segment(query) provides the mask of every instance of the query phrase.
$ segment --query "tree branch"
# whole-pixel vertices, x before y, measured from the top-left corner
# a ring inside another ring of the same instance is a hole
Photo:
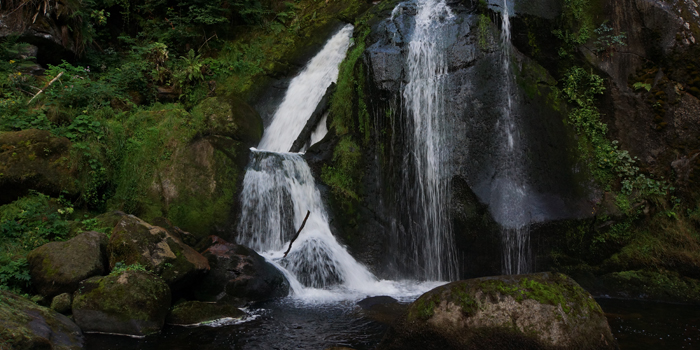
[[[304,227],[307,220],[310,214],[310,211],[307,210],[307,212],[306,216],[296,234],[292,240],[290,242],[289,246],[287,250],[284,254],[284,256],[285,258],[290,251],[292,246],[292,245],[294,242],[298,237],[301,231]]]

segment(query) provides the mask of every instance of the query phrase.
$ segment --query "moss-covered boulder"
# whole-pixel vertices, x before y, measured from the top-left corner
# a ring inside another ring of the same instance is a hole
[[[223,319],[239,319],[245,316],[245,313],[233,305],[220,303],[208,303],[196,301],[188,301],[174,306],[171,310],[166,319],[166,323],[174,325],[195,325]]]
[[[159,275],[175,290],[179,289],[184,286],[195,277],[205,273],[210,269],[207,259],[190,247],[161,227],[153,226],[142,220],[132,215],[128,215],[121,218],[113,230],[108,244],[109,268],[114,268],[116,264],[120,262],[126,265],[140,264],[150,271]]]
[[[50,308],[62,314],[66,314],[71,312],[72,304],[72,294],[68,293],[63,293],[54,297],[51,302]]]
[[[256,146],[262,137],[263,129],[263,125],[262,120],[257,112],[252,107],[242,100],[234,96],[227,97],[212,97],[204,100],[192,110],[193,118],[204,121],[204,133],[215,135],[225,136],[244,143],[248,147]]]
[[[96,275],[101,275],[105,273],[106,250],[108,239],[104,233],[90,231],[81,234],[65,242],[54,242],[48,243],[30,252],[27,257],[29,265],[32,283],[41,295],[51,297],[63,293],[72,293],[77,289],[80,281]]]
[[[80,328],[66,317],[53,310],[40,306],[24,298],[6,291],[0,291],[0,349],[13,349],[18,350],[41,349],[64,350],[82,349],[84,342]]]
[[[102,277],[94,277],[80,283],[80,287],[75,293],[72,307],[73,317],[84,332],[98,332],[142,336],[158,332],[163,326],[171,301],[170,289],[163,279],[149,272],[133,270],[128,270],[120,273]]]
[[[383,340],[379,349],[574,349],[617,349],[618,347],[602,310],[589,293],[565,275],[553,273],[539,273],[526,275],[490,277],[454,282],[434,289],[423,295],[411,305],[400,321],[392,327]]]
[[[75,173],[70,164],[70,155],[71,143],[67,138],[54,136],[50,132],[43,130],[30,129],[16,132],[6,132],[0,134],[0,204],[10,203],[20,197],[27,194],[29,190],[36,190],[43,193],[57,196],[62,192],[72,196],[77,195],[78,189],[76,182]]]
[[[200,282],[194,292],[198,300],[205,301],[219,301],[233,303],[242,303],[250,301],[261,301],[288,296],[289,290],[289,282],[280,271],[253,250],[245,246],[229,243],[217,237],[212,246],[202,253],[209,261],[212,269]]]

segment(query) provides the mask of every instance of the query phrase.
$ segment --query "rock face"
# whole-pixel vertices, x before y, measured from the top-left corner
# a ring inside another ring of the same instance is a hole
[[[239,319],[245,316],[245,312],[230,304],[213,303],[207,303],[196,301],[188,301],[174,306],[166,319],[167,324],[180,325],[191,325],[205,323],[225,318],[230,318]]]
[[[0,174],[4,174],[0,178],[0,205],[9,203],[26,194],[31,189],[47,194],[58,196],[62,191],[66,191],[71,197],[77,195],[76,177],[69,163],[70,156],[71,142],[66,138],[54,136],[49,131],[30,129],[16,132],[8,132],[0,134]]]
[[[65,242],[52,242],[44,245],[30,252],[27,257],[33,284],[41,295],[51,297],[63,293],[73,293],[78,287],[80,281],[96,275],[101,275],[105,273],[106,251],[108,239],[104,233],[89,231],[81,234]]]
[[[73,314],[75,321],[84,332],[99,332],[142,336],[158,332],[163,326],[171,301],[170,289],[163,279],[150,273],[142,271],[125,271],[121,273],[102,277],[94,277],[80,283],[80,287],[74,296],[72,307]]]
[[[209,263],[203,256],[161,227],[153,226],[142,220],[132,215],[123,216],[114,228],[108,246],[109,264],[111,269],[119,262],[126,265],[139,264],[161,276],[172,289],[176,290],[184,286],[195,277],[209,271]]]
[[[67,350],[82,349],[84,342],[81,330],[77,325],[70,321],[67,317],[47,308],[39,306],[27,299],[5,291],[0,291],[0,349],[38,349]]]
[[[202,280],[195,291],[196,298],[203,301],[219,301],[236,303],[240,302],[268,300],[287,296],[289,292],[289,283],[282,273],[253,250],[244,246],[229,243],[218,238],[214,240],[215,243],[202,253],[209,261],[212,270]]]
[[[455,282],[436,288],[422,296],[412,304],[402,318],[386,335],[378,349],[504,349],[508,348],[529,349],[619,349],[602,310],[589,293],[565,275],[552,273],[540,273],[528,275],[489,277]]]

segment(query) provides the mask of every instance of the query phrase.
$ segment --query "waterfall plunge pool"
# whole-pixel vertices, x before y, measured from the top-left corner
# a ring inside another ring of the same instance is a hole
[[[373,350],[379,343],[389,326],[365,316],[355,300],[321,304],[307,304],[291,298],[256,304],[248,311],[255,316],[243,323],[217,327],[202,326],[194,327],[166,326],[160,334],[138,339],[112,335],[86,334],[86,350],[174,350],[197,349],[201,350],[240,349],[297,349],[322,350],[332,346],[344,346],[359,350]],[[700,306],[695,306],[617,299],[597,299],[605,312],[613,332],[622,350],[645,349],[700,349]],[[412,300],[402,298],[399,302],[406,304]]]

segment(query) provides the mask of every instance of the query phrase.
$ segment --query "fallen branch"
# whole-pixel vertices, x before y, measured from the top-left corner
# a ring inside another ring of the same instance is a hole
[[[306,216],[296,234],[290,242],[289,246],[287,250],[284,254],[284,256],[285,258],[290,251],[292,246],[292,245],[294,242],[298,237],[301,231],[304,227],[307,220],[310,214],[310,211],[307,210],[307,212]]]
[[[46,89],[50,86],[64,74],[64,72],[61,72],[55,77],[43,88],[35,95],[31,98],[27,104],[28,105],[39,95]]]

